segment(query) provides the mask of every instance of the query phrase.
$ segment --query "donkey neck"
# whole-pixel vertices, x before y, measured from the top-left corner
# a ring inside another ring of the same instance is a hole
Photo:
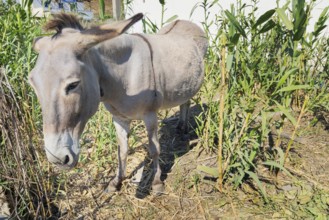
[[[102,43],[98,45],[91,50],[87,51],[91,61],[90,64],[96,72],[99,79],[99,83],[104,93],[103,101],[114,100],[120,96],[137,94],[141,90],[154,90],[155,88],[154,72],[152,67],[152,63],[150,55],[150,49],[145,42],[145,39],[138,36],[123,34],[123,35]]]

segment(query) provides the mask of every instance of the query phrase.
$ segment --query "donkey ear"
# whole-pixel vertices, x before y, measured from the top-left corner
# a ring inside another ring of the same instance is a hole
[[[49,39],[49,37],[39,37],[35,38],[33,42],[33,46],[32,46],[34,50],[38,53],[42,47],[43,48],[45,46]]]
[[[100,28],[104,30],[114,30],[118,33],[121,34],[127,30],[134,24],[143,18],[143,14],[141,13],[139,13],[126,20],[112,23],[110,24],[101,25]]]
[[[77,52],[82,52],[101,42],[115,37],[118,36],[123,33],[128,29],[134,24],[143,18],[143,15],[144,14],[140,13],[135,15],[129,19],[113,23],[97,26],[89,29],[83,30],[80,32],[81,36],[79,40],[78,41],[77,40],[78,44]]]

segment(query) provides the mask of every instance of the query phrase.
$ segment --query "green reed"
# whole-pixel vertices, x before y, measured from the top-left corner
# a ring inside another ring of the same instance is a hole
[[[319,35],[325,27],[325,23],[329,16],[328,7],[324,9],[312,33],[307,33],[306,28],[310,19],[310,13],[314,6],[315,2],[307,3],[302,0],[293,0],[290,12],[288,3],[281,8],[275,7],[256,18],[258,0],[253,2],[251,13],[247,15],[245,5],[238,1],[227,10],[218,15],[215,21],[209,19],[209,9],[219,2],[205,0],[198,6],[203,8],[205,16],[204,28],[208,33],[210,45],[206,62],[206,79],[200,95],[206,98],[207,109],[202,113],[204,116],[197,117],[198,125],[196,132],[201,135],[201,146],[212,151],[217,151],[219,146],[219,169],[216,175],[219,179],[220,189],[224,182],[233,183],[236,188],[248,179],[254,179],[265,201],[269,201],[257,175],[257,164],[261,161],[282,170],[284,158],[276,158],[274,154],[269,153],[267,141],[272,128],[280,130],[286,120],[296,128],[291,138],[293,139],[300,122],[297,112],[299,111],[311,113],[320,109],[328,109],[328,57],[329,39]],[[215,25],[219,32],[213,37],[208,30]],[[222,71],[227,71],[227,78],[225,84],[223,77]],[[219,55],[222,47],[226,48],[227,53]],[[281,115],[280,120],[274,120],[273,115]],[[226,69],[221,68],[222,62],[226,62]],[[220,40],[224,37],[228,40],[224,43]],[[223,109],[219,103],[225,101]],[[224,97],[222,96],[223,90],[227,90]],[[288,157],[289,147],[284,157]],[[209,167],[208,171],[213,174],[213,170]],[[217,94],[212,91],[218,90]]]

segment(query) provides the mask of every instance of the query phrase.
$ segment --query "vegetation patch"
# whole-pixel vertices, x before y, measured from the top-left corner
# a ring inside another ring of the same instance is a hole
[[[112,119],[103,106],[89,122],[82,137],[82,152],[78,166],[69,172],[58,171],[47,162],[44,152],[41,130],[41,111],[35,95],[27,83],[27,77],[34,65],[36,55],[32,50],[33,38],[42,35],[41,27],[45,19],[38,19],[14,3],[0,4],[0,74],[0,155],[1,159],[0,185],[9,205],[11,218],[24,219],[45,218],[62,219],[134,219],[139,218],[152,219],[160,217],[177,219],[248,218],[326,219],[329,214],[329,144],[328,124],[329,96],[329,38],[321,35],[329,16],[329,7],[323,10],[312,32],[308,33],[306,28],[316,1],[308,3],[302,0],[290,0],[282,7],[278,6],[257,17],[257,1],[252,1],[251,12],[246,12],[246,5],[238,1],[231,9],[219,13],[215,20],[210,20],[209,11],[218,1],[204,1],[195,6],[204,9],[204,28],[208,35],[210,45],[205,63],[205,82],[200,92],[194,99],[191,111],[189,141],[176,133],[175,126],[178,120],[177,109],[160,112],[161,166],[166,187],[166,194],[159,197],[150,194],[151,161],[145,150],[147,142],[144,126],[139,122],[134,122],[132,135],[129,140],[131,148],[128,160],[128,176],[120,191],[112,194],[104,194],[103,190],[114,175],[117,158],[116,153],[117,145]],[[159,27],[146,17],[144,23],[145,32],[155,32]],[[166,23],[176,17],[165,19],[165,1],[160,1],[163,7],[162,22]],[[211,35],[209,30],[214,27],[219,31],[216,35]]]

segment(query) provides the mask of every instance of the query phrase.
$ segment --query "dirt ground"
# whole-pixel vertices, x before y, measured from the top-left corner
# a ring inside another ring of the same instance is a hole
[[[94,15],[94,17],[93,21],[97,21],[98,24],[99,14],[99,9],[100,11],[99,4],[99,0],[79,0],[77,1],[81,1],[85,4],[84,5],[85,10],[92,11]],[[113,18],[113,13],[112,0],[104,0],[105,6],[105,23],[107,19],[111,21],[112,16]],[[123,6],[122,5],[121,10],[124,10]]]
[[[100,166],[90,158],[90,149],[82,146],[81,157],[85,158],[74,170],[67,172],[55,172],[49,179],[58,183],[58,190],[54,192],[52,212],[54,215],[53,219],[77,219],[81,220],[98,219],[328,219],[329,213],[329,129],[328,117],[319,116],[319,121],[315,124],[310,122],[310,117],[305,117],[298,133],[304,144],[294,143],[291,149],[285,167],[292,176],[280,171],[276,177],[268,168],[259,163],[257,169],[257,174],[267,195],[268,200],[266,204],[254,181],[249,180],[236,189],[231,185],[226,183],[222,192],[218,190],[216,179],[197,169],[198,164],[210,167],[217,167],[216,152],[208,151],[200,144],[200,140],[192,130],[196,125],[192,116],[189,122],[191,127],[188,141],[176,129],[177,119],[177,108],[169,112],[170,116],[160,122],[161,166],[163,173],[162,178],[165,184],[165,193],[160,196],[153,195],[150,186],[152,175],[150,169],[151,161],[147,154],[147,140],[145,131],[139,122],[134,124],[138,127],[131,139],[136,142],[129,152],[127,172],[128,176],[119,191],[114,193],[104,193],[105,188],[115,173],[116,161]],[[192,115],[201,112],[197,107],[192,107]],[[293,130],[288,124],[283,130],[288,133]],[[282,140],[282,149],[286,147],[287,140]],[[0,204],[3,202],[0,188]],[[115,152],[108,157],[116,158]],[[0,213],[8,215],[8,207],[5,212]],[[98,146],[93,146],[93,151]]]
[[[85,10],[88,10],[93,11],[95,19],[99,16],[99,1],[97,0],[83,0],[81,1],[85,4],[84,5]],[[105,4],[105,15],[110,16],[112,15],[112,0],[104,0]]]
[[[198,164],[213,167],[217,166],[216,156],[215,152],[208,152],[201,147],[197,136],[191,130],[188,141],[182,139],[176,129],[177,117],[173,116],[164,120],[160,130],[161,156],[161,165],[165,187],[165,194],[158,196],[153,195],[150,189],[150,183],[152,176],[150,170],[151,161],[148,157],[146,147],[147,143],[144,130],[139,128],[135,135],[140,137],[138,145],[128,155],[128,177],[123,183],[121,190],[115,193],[104,193],[103,190],[114,175],[115,171],[114,167],[97,168],[90,163],[81,164],[79,168],[66,174],[69,179],[64,191],[59,191],[57,205],[60,219],[288,219],[298,219],[309,218],[326,219],[329,214],[329,134],[324,120],[320,121],[314,125],[305,118],[299,133],[305,142],[302,144],[294,143],[289,155],[289,159],[285,167],[294,177],[281,172],[276,176],[260,163],[257,169],[258,175],[270,201],[266,204],[254,182],[249,180],[236,190],[227,183],[222,193],[218,191],[216,180],[197,169]],[[196,125],[191,117],[190,123],[192,127]],[[285,128],[289,132],[289,125]]]
[[[138,144],[129,152],[127,172],[128,178],[124,181],[120,191],[113,193],[104,193],[104,189],[115,173],[115,168],[110,165],[102,167],[97,166],[92,161],[80,163],[77,168],[67,173],[58,173],[54,181],[60,181],[64,175],[68,181],[59,187],[53,202],[56,215],[53,219],[77,219],[81,220],[98,219],[327,219],[329,212],[329,126],[328,117],[323,117],[314,125],[306,116],[298,133],[304,140],[303,144],[295,143],[289,153],[289,158],[285,167],[292,177],[281,171],[276,177],[267,167],[260,163],[256,170],[270,202],[266,203],[253,181],[248,181],[236,189],[227,183],[224,187],[223,193],[218,191],[216,179],[198,170],[197,165],[204,165],[210,167],[217,167],[216,152],[208,151],[199,145],[200,141],[191,128],[188,141],[183,139],[176,129],[177,117],[174,113],[178,111],[174,108],[169,115],[174,115],[161,122],[160,132],[162,178],[165,184],[165,194],[158,196],[153,195],[150,189],[150,183],[152,176],[150,171],[151,161],[147,155],[147,140],[144,129],[137,130]],[[91,8],[96,15],[98,8],[98,1],[85,2],[85,8]],[[88,149],[82,149],[82,157],[88,158]],[[192,128],[196,126],[192,116],[190,122]],[[288,124],[285,129],[288,133],[292,130]],[[286,146],[287,140],[283,140],[282,146]],[[107,6],[107,13],[110,13],[111,8]],[[110,1],[106,0],[106,5],[110,5]]]

